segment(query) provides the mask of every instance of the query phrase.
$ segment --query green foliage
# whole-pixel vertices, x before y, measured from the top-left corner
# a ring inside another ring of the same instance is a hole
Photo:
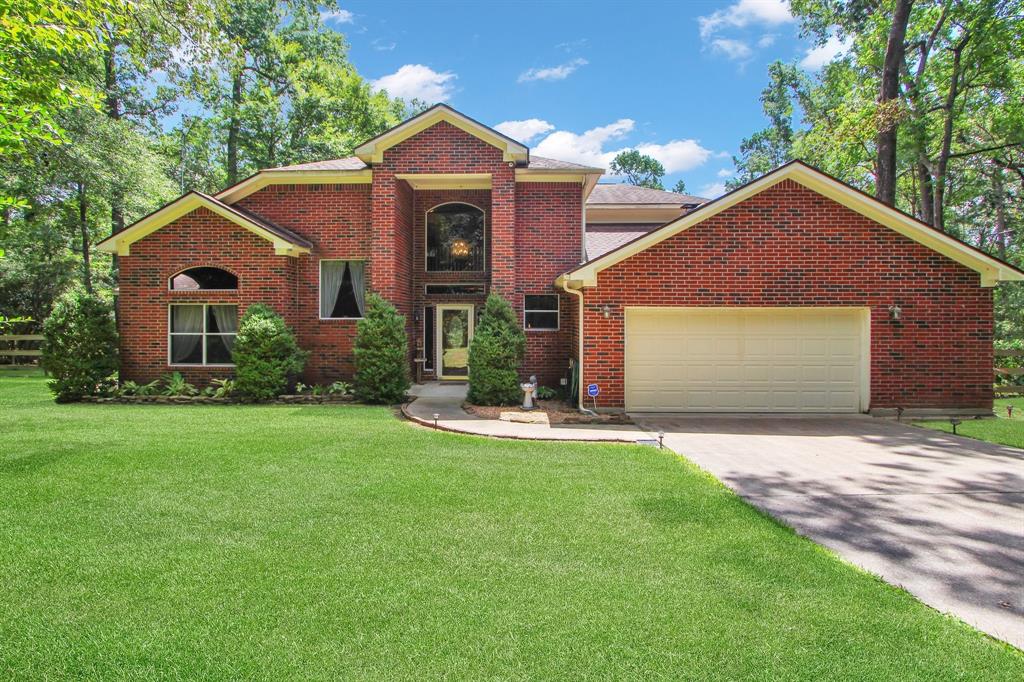
[[[262,304],[255,304],[248,307],[239,324],[239,329],[232,351],[232,357],[236,367],[235,391],[242,396],[252,400],[262,401],[271,400],[285,392],[289,384],[303,369],[307,354],[299,349],[293,332],[285,323],[284,319],[270,307]]]
[[[213,389],[212,392],[212,397],[219,398],[225,398],[232,397],[236,390],[236,385],[234,379],[213,379],[209,388]]]
[[[347,395],[353,393],[353,388],[350,383],[343,381],[336,381],[327,386],[327,393],[334,395]]]
[[[660,190],[664,189],[661,180],[664,176],[666,171],[661,163],[653,158],[631,149],[621,152],[615,157],[610,165],[609,170],[613,175],[624,176],[629,184]]]
[[[367,403],[390,404],[401,402],[411,384],[408,361],[408,343],[405,328],[405,318],[388,302],[377,294],[371,292],[366,297],[366,306],[364,316],[357,324],[357,332],[354,348],[355,367],[354,392],[358,399]]]
[[[118,368],[118,338],[112,307],[98,297],[81,292],[71,292],[60,299],[43,325],[42,363],[51,377],[50,388],[59,402],[70,401],[96,394],[101,386]]]
[[[683,194],[688,194],[686,184],[683,179],[679,179],[673,187],[671,191],[676,193]]]
[[[125,396],[151,396],[155,395],[160,391],[158,379],[148,383],[142,384],[129,380],[122,383],[120,387],[119,394]]]
[[[526,342],[525,335],[512,308],[506,300],[496,294],[491,294],[487,298],[483,313],[475,329],[469,352],[469,402],[479,405],[504,405],[518,403],[523,395],[519,386],[518,371],[524,358]]]
[[[536,397],[541,400],[551,400],[557,398],[559,394],[558,390],[545,386],[539,386],[536,391]]]
[[[175,371],[162,377],[164,386],[161,392],[163,396],[174,397],[184,397],[197,395],[198,391],[194,385],[186,381],[180,372]]]

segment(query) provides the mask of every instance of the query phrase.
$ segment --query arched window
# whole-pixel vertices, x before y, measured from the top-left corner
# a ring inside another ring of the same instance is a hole
[[[184,270],[171,278],[171,290],[233,290],[238,288],[238,278],[234,274],[219,268],[218,267],[195,267]]]
[[[447,272],[458,271],[484,271],[484,214],[482,210],[472,205],[461,203],[448,203],[435,207],[428,212],[426,223],[426,270]]]

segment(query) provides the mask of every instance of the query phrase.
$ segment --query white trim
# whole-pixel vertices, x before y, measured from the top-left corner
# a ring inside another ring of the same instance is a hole
[[[175,292],[196,292],[200,291],[207,292],[226,292],[239,291],[239,286],[232,289],[173,289],[173,279],[178,276],[183,274],[189,270],[197,268],[208,268],[221,270],[230,274],[240,281],[238,274],[221,266],[213,265],[193,265],[182,269],[169,276],[167,279],[168,291]]]
[[[492,189],[491,173],[397,173],[394,177],[398,180],[406,181],[414,190],[470,189]]]
[[[910,217],[800,162],[792,162],[716,200],[703,206],[621,248],[614,250],[563,275],[558,279],[580,280],[585,287],[597,286],[597,273],[694,226],[785,180],[790,179],[825,197],[833,200],[981,274],[981,286],[990,287],[1001,281],[1024,281],[1024,273],[953,238],[929,227]]]
[[[437,379],[441,380],[446,378],[443,372],[442,310],[467,310],[468,317],[467,350],[472,341],[475,327],[475,305],[463,303],[444,303],[435,305],[435,363],[434,374]],[[468,365],[467,367],[467,376],[459,375],[448,377],[449,380],[463,380],[468,379]]]
[[[557,293],[523,293],[523,330],[529,332],[552,332],[560,330],[560,295]],[[527,314],[531,312],[540,313],[549,313],[554,312],[556,315],[556,326],[552,328],[546,327],[527,327],[526,320]],[[554,296],[557,307],[553,310],[547,309],[543,310],[539,309],[526,309],[526,296]]]
[[[207,307],[212,306],[230,306],[236,308],[236,320],[241,321],[238,312],[239,304],[223,302],[193,302],[169,302],[167,308],[167,366],[183,368],[210,367],[219,367],[226,368],[235,367],[235,363],[206,363],[206,356],[207,352],[206,345],[207,336],[237,336],[237,330],[234,334],[226,333],[207,333]],[[172,314],[171,309],[176,306],[199,306],[203,307],[202,322],[202,331],[198,334],[190,332],[172,332]],[[194,336],[199,334],[203,361],[199,363],[176,363],[172,361],[172,352],[171,343],[173,336]]]
[[[487,233],[488,229],[487,218],[487,211],[478,206],[465,201],[453,201],[442,202],[425,210],[424,213],[424,240],[423,244],[424,250],[424,273],[485,273],[487,270],[488,256],[488,246]],[[431,270],[428,268],[429,248],[428,232],[429,228],[429,213],[440,207],[454,204],[458,204],[472,207],[480,211],[483,217],[483,230],[482,235],[483,243],[482,266],[482,270]]]
[[[317,184],[329,185],[344,184],[372,184],[372,171],[367,169],[353,170],[282,170],[268,169],[259,171],[255,174],[217,193],[214,197],[228,204],[232,204],[270,185],[294,185]]]
[[[322,264],[325,262],[361,262],[365,264],[368,259],[362,258],[322,258],[318,260],[318,291],[317,310],[318,320],[323,321],[348,320],[361,320],[365,316],[353,317],[321,317],[322,303]]]
[[[355,148],[353,153],[367,164],[380,163],[386,150],[443,121],[448,123],[494,147],[502,150],[504,162],[525,162],[529,159],[527,147],[470,118],[446,105],[439,104]]]

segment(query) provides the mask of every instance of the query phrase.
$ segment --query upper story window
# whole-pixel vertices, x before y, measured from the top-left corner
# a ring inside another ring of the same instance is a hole
[[[485,230],[484,211],[474,206],[462,203],[448,203],[436,207],[427,212],[426,225],[426,270],[434,272],[484,271]]]
[[[238,288],[238,279],[236,275],[220,268],[205,267],[195,267],[184,270],[171,278],[171,290],[233,290]]]

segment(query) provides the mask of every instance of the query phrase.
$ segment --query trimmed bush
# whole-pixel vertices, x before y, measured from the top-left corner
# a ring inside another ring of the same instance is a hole
[[[364,317],[358,322],[354,350],[356,372],[354,379],[354,393],[359,400],[368,403],[391,404],[401,402],[411,384],[408,361],[408,343],[405,327],[405,318],[387,301],[375,293],[367,294]]]
[[[484,310],[475,329],[469,352],[469,402],[479,405],[508,405],[520,402],[522,394],[519,384],[518,371],[523,361],[526,343],[525,335],[510,304],[498,295],[492,294],[487,298]]]
[[[118,369],[118,338],[112,305],[93,295],[76,291],[63,295],[55,304],[52,313],[43,324],[42,364],[52,378],[49,387],[58,402],[67,402],[98,394],[105,383]]]
[[[232,357],[236,367],[234,389],[237,394],[248,399],[259,401],[272,400],[285,392],[288,386],[301,372],[304,366],[307,354],[298,347],[294,334],[281,316],[265,304],[254,304],[248,307],[239,324],[239,328],[232,352]]]

